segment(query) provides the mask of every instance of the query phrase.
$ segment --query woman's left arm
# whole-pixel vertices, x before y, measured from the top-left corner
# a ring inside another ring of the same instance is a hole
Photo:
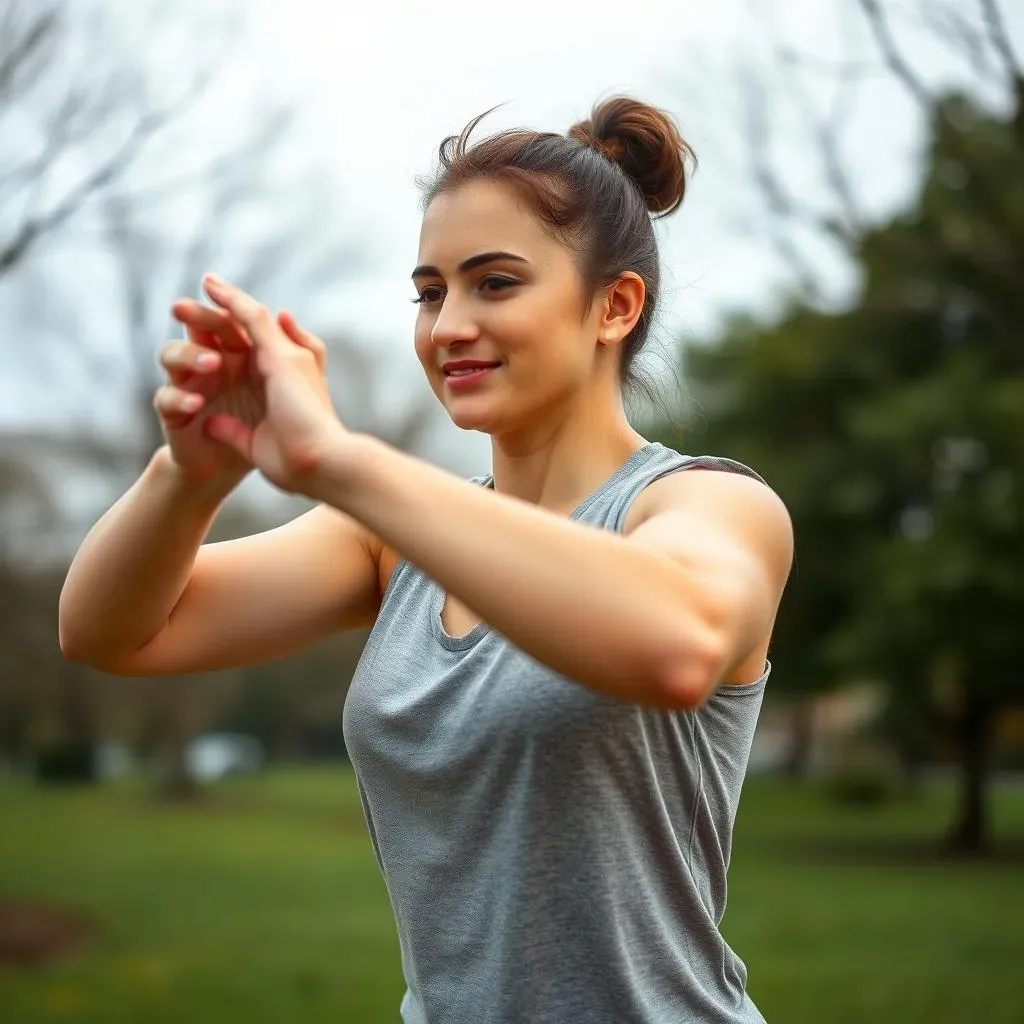
[[[312,485],[312,496],[356,518],[524,652],[558,672],[596,690],[630,701],[671,708],[695,707],[761,642],[772,624],[791,564],[793,540],[788,512],[773,491],[753,479],[729,473],[692,470],[668,476],[652,486],[647,516],[628,536],[566,519],[523,501],[471,484],[368,435],[351,435],[333,458],[329,449]]]

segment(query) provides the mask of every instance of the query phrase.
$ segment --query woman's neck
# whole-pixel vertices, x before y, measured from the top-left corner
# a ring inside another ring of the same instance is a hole
[[[587,425],[565,423],[561,429],[549,431],[546,437],[535,431],[531,442],[521,436],[512,444],[500,438],[492,438],[492,461],[495,490],[567,516],[590,494],[609,478],[647,441],[631,427],[624,414],[599,424],[592,421]]]

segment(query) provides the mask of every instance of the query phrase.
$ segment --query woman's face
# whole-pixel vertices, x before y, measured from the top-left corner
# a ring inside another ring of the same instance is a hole
[[[415,350],[433,390],[457,426],[493,434],[513,432],[524,425],[558,417],[558,412],[580,394],[594,373],[600,312],[599,302],[583,319],[581,280],[570,251],[544,230],[529,208],[504,184],[476,181],[433,199],[424,216],[413,282],[420,300],[415,329]],[[488,363],[492,368],[468,374],[453,372],[460,361]]]

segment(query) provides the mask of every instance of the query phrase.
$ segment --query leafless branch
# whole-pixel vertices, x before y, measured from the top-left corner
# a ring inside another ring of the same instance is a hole
[[[275,110],[246,143],[214,158],[205,168],[141,193],[120,193],[105,204],[109,241],[120,264],[136,375],[146,388],[156,367],[152,359],[153,304],[169,299],[154,286],[153,273],[161,247],[140,220],[138,211],[159,209],[160,200],[191,195],[208,207],[200,225],[175,260],[175,295],[191,294],[202,272],[210,269],[214,240],[223,235],[223,222],[230,208],[264,185],[256,169],[272,144],[279,142],[294,113],[285,107]],[[242,286],[258,286],[280,262],[280,240],[267,238],[267,242],[246,250],[247,277]]]
[[[800,294],[809,299],[818,293],[817,277],[808,263],[785,229],[786,221],[808,219],[807,210],[797,208],[796,202],[778,177],[770,158],[770,139],[763,89],[751,76],[743,75],[741,81],[745,134],[749,144],[753,176],[769,207],[769,221],[772,244],[796,275]],[[817,225],[818,218],[811,217],[811,221]]]
[[[934,106],[934,98],[903,56],[894,39],[888,20],[882,10],[878,0],[857,0],[866,18],[870,29],[887,67],[895,75],[922,106],[929,107]]]
[[[29,63],[54,36],[59,20],[58,16],[53,12],[44,13],[32,22],[21,38],[16,37],[14,23],[19,12],[19,4],[11,1],[4,12],[4,19],[0,27],[0,40],[4,40],[5,50],[0,57],[0,97],[4,97],[13,88],[18,76]]]
[[[859,238],[864,229],[866,219],[861,211],[840,150],[841,140],[853,111],[855,92],[862,73],[854,69],[859,65],[848,65],[843,71],[838,81],[830,113],[827,117],[820,117],[809,98],[809,92],[801,87],[796,81],[790,93],[802,111],[805,120],[809,125],[820,152],[827,181],[839,203],[842,220],[823,219],[822,224],[843,243],[849,245]],[[799,59],[791,51],[780,53],[779,62],[789,69],[800,70]]]
[[[86,201],[122,176],[139,156],[148,142],[206,90],[215,71],[211,68],[200,71],[186,90],[178,98],[163,109],[143,114],[120,146],[64,195],[62,199],[43,214],[32,209],[15,235],[0,251],[0,276],[10,270],[39,238],[58,229],[81,208]]]
[[[999,5],[996,0],[980,0],[983,15],[988,33],[992,43],[999,54],[1009,75],[1018,80],[1024,77],[1024,70],[1014,53]]]
[[[923,6],[921,13],[922,19],[935,34],[952,47],[962,52],[975,75],[982,79],[990,78],[994,71],[992,64],[989,46],[980,27],[956,5],[936,2]]]
[[[919,104],[926,117],[938,118],[937,128],[943,132],[945,140],[977,182],[974,191],[978,201],[979,212],[996,232],[1009,244],[1012,256],[1018,266],[1024,259],[1024,238],[1005,228],[1016,221],[1013,212],[1004,206],[1005,189],[993,179],[990,168],[978,160],[975,153],[938,98],[931,93],[900,52],[878,0],[857,0],[888,68]],[[997,16],[997,30],[1002,26]]]
[[[266,153],[283,144],[295,111],[286,107],[276,109],[245,143],[220,156],[181,193],[201,207],[196,227],[182,244],[161,236],[159,231],[147,229],[146,220],[155,208],[150,200],[140,205],[137,196],[120,195],[106,204],[107,237],[118,260],[127,316],[131,360],[139,405],[152,432],[143,442],[144,458],[162,441],[148,405],[158,374],[154,346],[163,340],[152,333],[161,320],[156,309],[175,295],[193,295],[202,273],[213,268],[216,259],[220,270],[257,297],[286,280],[300,284],[308,294],[320,280],[336,280],[344,267],[354,263],[354,251],[350,244],[323,242],[324,208],[307,180],[291,192],[308,198],[304,209],[297,204],[281,210],[277,223],[270,224],[264,232],[243,231],[241,242],[236,240],[250,210],[263,214],[274,206],[270,192],[274,185],[260,170]],[[327,337],[332,377],[341,384],[338,404],[350,408],[357,403],[353,416],[376,429],[381,419],[375,415],[372,398],[377,377],[371,355],[346,336]],[[397,432],[403,437],[418,433],[419,418],[404,418]],[[170,270],[173,295],[165,291]],[[167,319],[168,330],[177,331],[180,327]]]
[[[156,127],[152,119],[143,119],[111,158],[104,162],[75,187],[69,191],[61,201],[44,214],[27,217],[16,235],[0,252],[0,275],[11,269],[40,237],[58,228],[77,211],[85,200],[111,182],[136,158],[146,140]]]

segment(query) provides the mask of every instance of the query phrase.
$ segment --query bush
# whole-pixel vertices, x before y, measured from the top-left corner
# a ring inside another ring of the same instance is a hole
[[[95,749],[91,744],[79,742],[60,742],[37,747],[34,760],[36,779],[41,782],[54,784],[91,783],[97,780]]]
[[[839,760],[827,778],[826,790],[831,797],[839,803],[862,806],[881,804],[901,795],[903,790],[900,773],[890,754],[876,749],[863,747],[848,753]]]

